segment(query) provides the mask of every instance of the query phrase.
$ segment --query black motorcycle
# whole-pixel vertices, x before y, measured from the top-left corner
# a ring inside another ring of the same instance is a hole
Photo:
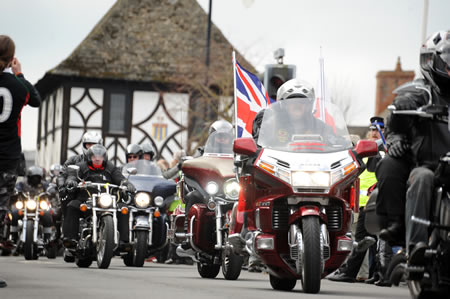
[[[424,263],[421,265],[409,265],[404,250],[393,257],[387,270],[387,274],[393,284],[398,285],[401,279],[406,277],[408,285],[412,298],[416,299],[435,298],[447,298],[450,291],[450,172],[450,151],[446,155],[440,158],[439,164],[435,171],[435,185],[433,195],[433,199],[432,216],[430,220],[417,218],[413,216],[411,220],[417,223],[427,226],[430,233],[428,243],[420,243],[410,252],[413,253],[415,249],[423,251],[424,257]],[[432,105],[423,107],[416,110],[408,110],[396,111],[391,107],[396,114],[413,115],[421,117],[431,118],[435,121],[443,122],[448,124],[448,106],[441,106]],[[381,221],[375,212],[375,208],[377,192],[375,190],[370,197],[366,207],[366,211],[365,226],[368,232],[374,234],[379,233],[381,225]]]
[[[132,251],[128,254],[122,256],[125,265],[130,266],[142,267],[145,261],[145,259],[153,255],[157,255],[159,263],[163,261],[165,248],[168,244],[167,233],[169,225],[168,223],[167,208],[174,199],[176,191],[176,184],[163,178],[160,168],[155,163],[145,160],[138,160],[127,164],[123,168],[124,175],[129,175],[128,179],[136,188],[136,192],[132,200],[129,204],[129,217],[130,243],[132,246]]]
[[[81,181],[77,187],[78,191],[86,192],[88,195],[87,199],[80,205],[80,209],[85,215],[80,220],[79,232],[80,236],[76,248],[69,249],[70,253],[74,256],[76,265],[81,268],[87,268],[96,260],[98,268],[107,269],[119,245],[118,220],[117,213],[128,213],[127,208],[123,206],[119,208],[118,202],[127,202],[128,198],[122,195],[128,189],[124,186],[120,186],[108,183],[99,183],[87,181]],[[79,167],[72,165],[68,167],[78,171]]]

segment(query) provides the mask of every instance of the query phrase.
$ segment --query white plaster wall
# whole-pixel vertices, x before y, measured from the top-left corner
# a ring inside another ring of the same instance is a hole
[[[135,91],[133,95],[133,118],[132,122],[133,126],[131,134],[131,143],[137,143],[145,136],[141,130],[145,131],[151,137],[159,151],[168,138],[175,132],[181,128],[175,122],[171,120],[164,110],[162,106],[156,108],[158,103],[160,94],[156,92]],[[189,95],[178,93],[164,93],[163,100],[169,115],[177,122],[186,127],[188,122]],[[166,138],[159,140],[153,134],[153,126],[159,123],[167,125]],[[176,139],[185,149],[187,142],[187,130],[176,135]],[[168,150],[164,150],[161,156],[171,162],[172,156]],[[152,118],[138,127],[141,129],[134,127],[144,120],[156,110]],[[168,144],[173,151],[177,151],[179,148],[174,141]]]

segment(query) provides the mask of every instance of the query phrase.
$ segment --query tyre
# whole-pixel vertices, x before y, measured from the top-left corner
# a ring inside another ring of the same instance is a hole
[[[92,259],[90,258],[76,258],[75,261],[76,265],[80,268],[89,268],[92,263]]]
[[[136,244],[134,245],[133,252],[133,265],[136,267],[142,267],[144,264],[146,256],[147,258],[148,247],[147,242],[148,244],[148,231],[137,231],[136,234]]]
[[[226,280],[237,280],[240,275],[242,267],[243,261],[243,257],[231,252],[228,254],[223,253],[222,262],[222,271],[223,275]]]
[[[220,265],[212,264],[205,264],[205,265],[199,262],[198,264],[197,262],[197,268],[198,272],[202,278],[215,278],[218,274],[220,270]]]
[[[122,256],[123,261],[125,265],[129,267],[133,266],[133,253],[131,252],[126,255]]]
[[[24,256],[26,260],[32,260],[36,256],[34,242],[33,243],[34,225],[34,221],[32,220],[27,220],[27,225],[25,234],[25,241],[23,246],[24,248]]]
[[[302,286],[305,293],[319,293],[321,284],[322,258],[323,258],[322,254],[317,254],[322,252],[320,239],[321,235],[319,219],[316,217],[304,217],[302,220],[303,244],[302,265]]]
[[[75,257],[70,253],[69,253],[67,249],[66,249],[63,254],[63,260],[67,263],[71,263],[75,262]]]
[[[406,274],[406,264],[407,260],[406,255],[402,252],[393,256],[393,257],[390,262],[386,271],[386,277],[390,277],[389,278],[390,281],[393,285],[398,286],[400,282]]]
[[[270,274],[270,283],[273,289],[277,290],[286,291],[291,291],[295,286],[297,281],[294,279],[282,279],[277,277]]]
[[[48,259],[54,259],[56,258],[58,249],[56,244],[51,244],[53,245],[49,245],[46,249],[46,255]]]
[[[112,215],[104,215],[100,220],[97,244],[96,243],[97,255],[97,262],[98,268],[103,269],[107,269],[109,266],[112,258],[114,254],[113,250],[114,248],[114,232],[113,219]]]

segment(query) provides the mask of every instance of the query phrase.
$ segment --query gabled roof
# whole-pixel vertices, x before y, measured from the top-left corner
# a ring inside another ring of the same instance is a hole
[[[46,76],[37,85],[48,87],[48,79],[62,76],[67,77],[72,77],[166,83],[180,83],[180,80],[192,79],[205,77],[205,51],[208,15],[195,0],[180,0],[176,1],[162,0],[118,0],[69,57],[54,68],[47,72]],[[221,78],[228,77],[232,81],[232,46],[217,27],[213,24],[211,31],[210,66],[208,73],[209,82],[214,81],[214,77]],[[254,72],[254,68],[241,56],[237,54],[237,58],[245,67]]]

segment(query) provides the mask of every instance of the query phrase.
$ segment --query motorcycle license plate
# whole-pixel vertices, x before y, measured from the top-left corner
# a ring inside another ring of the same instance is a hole
[[[174,239],[175,235],[175,230],[173,229],[169,229],[168,232],[168,238],[170,239]]]

